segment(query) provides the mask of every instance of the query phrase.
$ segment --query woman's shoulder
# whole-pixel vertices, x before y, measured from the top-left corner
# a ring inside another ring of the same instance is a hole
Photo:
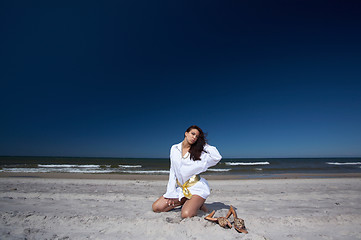
[[[173,150],[177,150],[176,149],[181,151],[181,146],[182,142],[180,143],[178,143],[171,146],[171,151]]]

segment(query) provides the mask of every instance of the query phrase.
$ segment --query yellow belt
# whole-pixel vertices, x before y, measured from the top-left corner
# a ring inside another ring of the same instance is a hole
[[[182,188],[184,196],[189,199],[193,196],[192,195],[189,190],[188,188],[194,186],[200,179],[200,175],[194,175],[182,185],[180,183],[177,178],[177,184]]]

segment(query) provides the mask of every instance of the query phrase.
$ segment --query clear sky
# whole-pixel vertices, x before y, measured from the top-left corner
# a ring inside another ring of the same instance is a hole
[[[2,1],[0,8],[0,67],[0,155],[126,157],[168,157],[171,145],[180,142],[187,127],[193,124],[199,125],[208,135],[209,144],[216,146],[224,157],[361,157],[361,18],[359,1],[308,0],[197,1],[114,1]]]

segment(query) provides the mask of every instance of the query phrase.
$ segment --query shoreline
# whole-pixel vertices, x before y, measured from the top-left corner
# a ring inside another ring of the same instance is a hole
[[[103,179],[126,180],[168,180],[169,175],[155,175],[133,174],[101,174],[79,173],[22,173],[4,172],[0,172],[0,178],[39,178],[62,179]],[[212,175],[202,174],[202,176],[208,180],[252,180],[275,179],[308,179],[331,178],[361,178],[361,173],[321,173],[317,174],[311,173],[284,173],[282,174],[254,175]]]

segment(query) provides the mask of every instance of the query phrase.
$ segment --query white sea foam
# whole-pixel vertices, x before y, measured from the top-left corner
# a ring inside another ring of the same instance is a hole
[[[116,172],[116,170],[104,169],[72,169],[66,172],[73,173],[109,173]]]
[[[45,165],[43,164],[39,164],[38,167],[47,168],[98,168],[101,166],[99,165],[76,165],[60,164],[56,165],[56,164]]]
[[[29,173],[44,172],[52,172],[52,170],[51,169],[47,169],[43,168],[44,169],[38,168],[3,168],[2,172],[14,172],[27,173],[25,172]]]
[[[37,168],[3,168],[0,172],[7,172],[30,173],[47,173],[52,172],[75,173],[123,173],[146,174],[169,174],[169,170],[131,170],[134,169],[141,168],[141,165],[119,165],[119,168],[110,168],[110,165],[106,165],[108,168],[101,168],[100,165],[66,165],[68,164],[56,165],[57,164],[47,165],[39,164]]]
[[[126,173],[143,174],[169,174],[170,171],[168,170],[123,170],[120,172]]]
[[[219,172],[226,172],[231,170],[233,169],[213,169],[211,168],[206,171]]]
[[[327,164],[334,165],[361,165],[361,162],[343,162],[345,163],[339,162],[326,162]]]
[[[53,168],[47,167],[45,168],[5,168],[1,171],[4,172],[9,172],[28,173],[46,173],[53,172],[72,173],[107,173],[116,172],[115,170],[105,169],[101,169],[87,168],[89,169],[84,168],[78,169],[80,168],[68,168],[70,167],[62,168]]]
[[[226,165],[232,166],[236,166],[240,165],[245,166],[262,165],[267,165],[271,163],[267,162],[225,162]]]
[[[141,165],[119,165],[120,168],[140,168],[143,166]]]

